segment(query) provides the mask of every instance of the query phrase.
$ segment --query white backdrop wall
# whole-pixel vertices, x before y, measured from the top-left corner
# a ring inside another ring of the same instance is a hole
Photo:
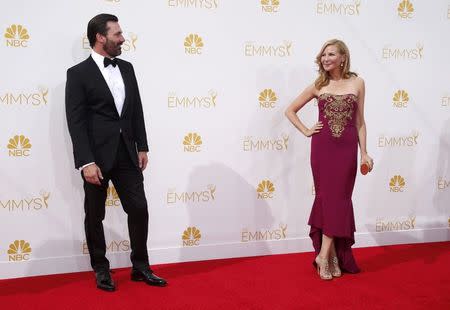
[[[368,149],[375,161],[375,170],[366,177],[358,174],[353,198],[357,228],[355,247],[449,240],[450,208],[450,62],[450,1],[400,0],[367,1],[343,0],[262,0],[129,0],[31,1],[17,0],[4,3],[0,12],[1,43],[0,104],[0,278],[90,270],[83,228],[83,195],[80,174],[73,167],[72,148],[65,118],[64,101],[65,74],[67,68],[85,59],[90,53],[85,31],[88,20],[98,13],[106,12],[118,15],[126,40],[121,57],[134,64],[140,86],[150,144],[150,165],[144,174],[150,213],[149,252],[152,264],[217,258],[311,251],[307,221],[314,197],[314,191],[309,160],[310,141],[294,129],[283,115],[284,109],[316,76],[315,56],[324,42],[332,37],[344,40],[350,48],[352,68],[366,80],[366,120],[368,128]],[[125,215],[112,187],[108,195],[105,229],[109,256],[113,267],[129,266],[129,244]],[[317,106],[312,102],[298,113],[307,125],[312,125],[317,117]],[[192,34],[193,44],[187,39]]]

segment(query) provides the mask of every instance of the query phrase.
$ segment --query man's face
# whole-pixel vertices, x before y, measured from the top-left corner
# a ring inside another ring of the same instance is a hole
[[[125,41],[125,40],[122,34],[122,31],[118,22],[107,21],[107,28],[106,41],[103,46],[104,51],[111,57],[115,57],[120,55],[121,53],[121,46]]]

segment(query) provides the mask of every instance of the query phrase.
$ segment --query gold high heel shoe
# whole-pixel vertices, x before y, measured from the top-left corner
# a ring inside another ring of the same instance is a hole
[[[332,278],[332,274],[330,273],[329,264],[327,259],[323,259],[318,256],[316,256],[315,261],[317,265],[317,270],[319,275],[322,280],[331,280]]]
[[[338,258],[335,256],[334,256],[330,258],[330,263],[329,263],[331,266],[330,270],[333,277],[341,277],[342,275],[342,273],[339,266]]]

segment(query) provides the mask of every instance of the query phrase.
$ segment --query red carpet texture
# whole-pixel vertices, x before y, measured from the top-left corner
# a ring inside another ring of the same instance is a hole
[[[450,309],[450,242],[375,247],[355,249],[355,256],[362,270],[358,275],[345,274],[340,278],[329,281],[320,280],[312,265],[313,253],[292,254],[172,264],[153,266],[155,273],[167,279],[170,283],[166,288],[152,287],[140,282],[130,282],[129,277],[130,268],[114,270],[113,276],[116,282],[118,290],[112,293],[96,290],[93,272],[88,272],[5,280],[0,280],[0,309],[8,310],[29,309],[217,309],[394,309],[398,310],[411,309]]]

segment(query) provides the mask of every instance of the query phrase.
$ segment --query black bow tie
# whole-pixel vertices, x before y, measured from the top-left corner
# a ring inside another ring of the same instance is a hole
[[[117,60],[115,59],[111,59],[107,57],[105,57],[104,60],[104,67],[106,67],[110,65],[113,65],[111,66],[116,67],[117,63]]]

